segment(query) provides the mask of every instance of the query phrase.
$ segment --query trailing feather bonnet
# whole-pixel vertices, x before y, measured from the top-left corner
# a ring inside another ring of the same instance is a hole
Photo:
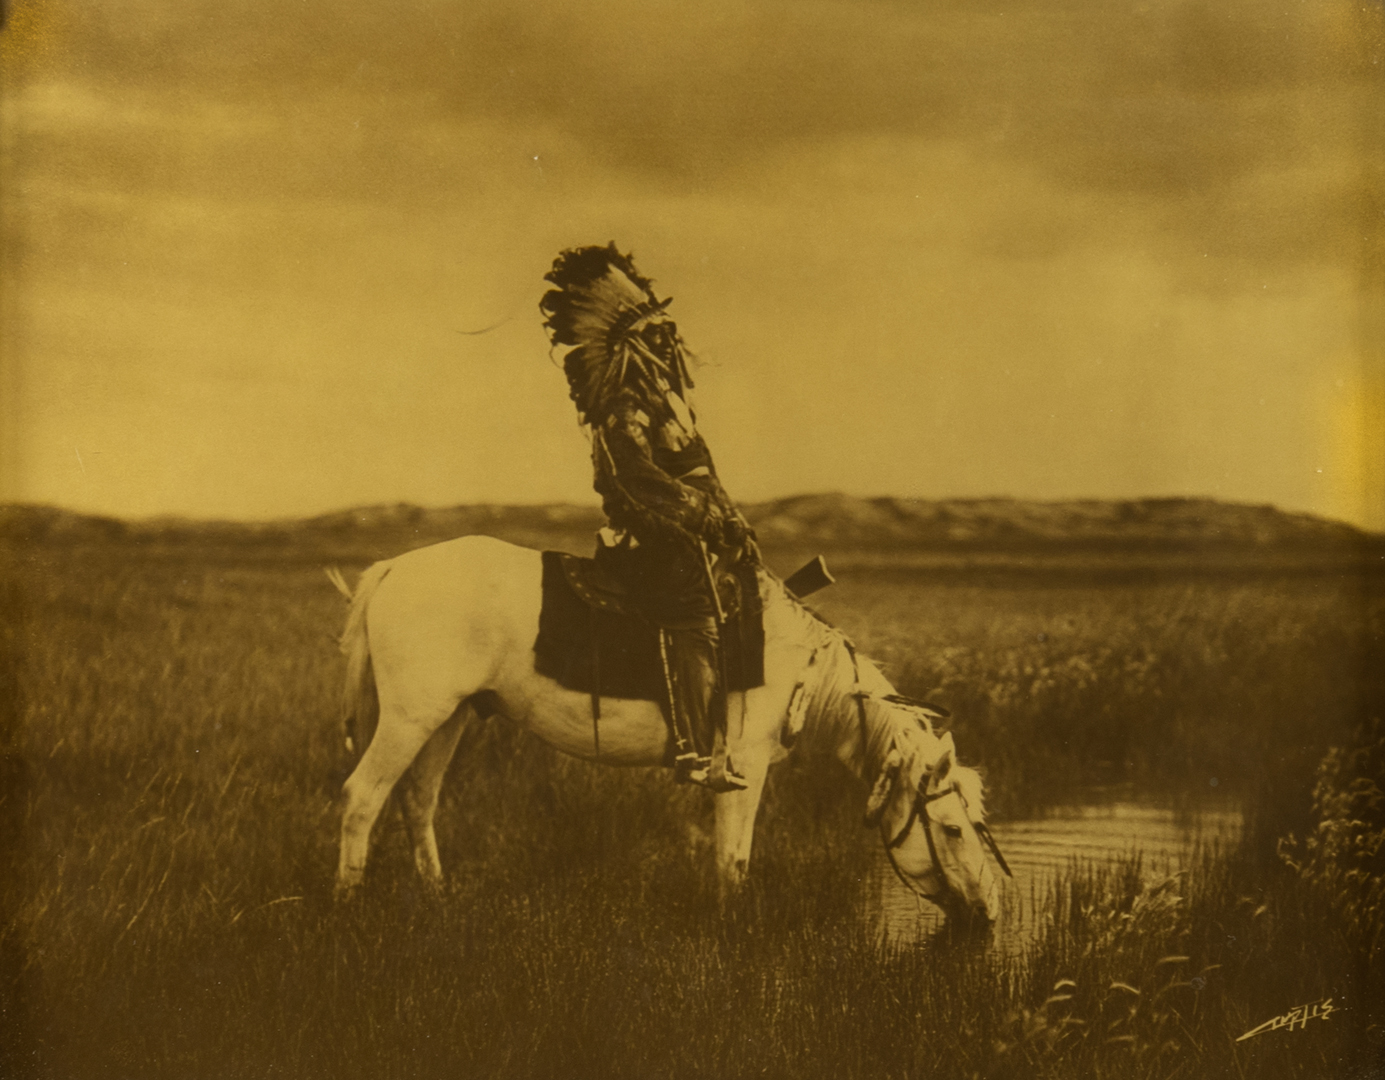
[[[638,274],[630,255],[620,253],[613,242],[606,247],[592,246],[564,250],[544,279],[556,285],[539,302],[552,345],[574,346],[564,357],[564,370],[582,423],[600,426],[621,391],[630,389],[647,401],[663,400],[670,389],[686,400],[686,389],[692,385],[676,323],[665,314],[672,298],[658,300],[652,289],[652,281]]]

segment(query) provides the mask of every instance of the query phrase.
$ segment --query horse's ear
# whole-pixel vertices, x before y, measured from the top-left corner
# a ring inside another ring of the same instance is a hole
[[[955,746],[952,733],[948,732],[939,740],[941,747],[941,753],[930,769],[930,785],[940,785],[945,782],[955,762]]]
[[[903,762],[903,758],[897,747],[892,747],[876,780],[867,803],[864,819],[866,826],[872,827],[878,824],[887,805],[892,791],[898,778]]]

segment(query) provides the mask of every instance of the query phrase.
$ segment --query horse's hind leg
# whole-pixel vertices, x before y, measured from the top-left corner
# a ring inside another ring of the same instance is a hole
[[[340,857],[336,886],[338,896],[349,895],[362,881],[367,860],[371,830],[391,790],[439,728],[444,727],[456,704],[449,704],[447,713],[422,720],[408,718],[397,705],[387,705],[382,701],[380,720],[375,735],[354,771],[344,785],[345,804],[342,821]]]
[[[434,815],[447,766],[455,752],[460,737],[475,713],[470,704],[465,701],[432,736],[414,760],[400,789],[403,815],[412,842],[416,867],[424,880],[432,884],[441,884],[442,872],[433,825]]]

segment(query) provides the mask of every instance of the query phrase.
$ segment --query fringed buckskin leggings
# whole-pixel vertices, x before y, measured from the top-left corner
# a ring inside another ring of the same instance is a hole
[[[724,701],[724,695],[717,694],[719,678],[718,633],[714,621],[694,628],[660,630],[660,646],[678,750],[679,754],[692,750],[704,757],[712,752],[716,725],[721,721],[719,703]]]

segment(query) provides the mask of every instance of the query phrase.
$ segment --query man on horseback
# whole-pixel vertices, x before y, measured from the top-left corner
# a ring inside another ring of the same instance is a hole
[[[562,251],[545,279],[555,286],[539,302],[553,346],[571,346],[563,365],[581,423],[590,427],[595,490],[601,495],[608,525],[599,532],[596,561],[624,584],[637,608],[657,626],[674,741],[676,779],[725,791],[746,786],[725,757],[727,614],[743,603],[759,603],[755,576],[761,560],[751,530],[721,486],[706,444],[697,431],[690,396],[692,382],[675,322],[665,313],[672,299],[659,300],[631,260],[612,244]]]

